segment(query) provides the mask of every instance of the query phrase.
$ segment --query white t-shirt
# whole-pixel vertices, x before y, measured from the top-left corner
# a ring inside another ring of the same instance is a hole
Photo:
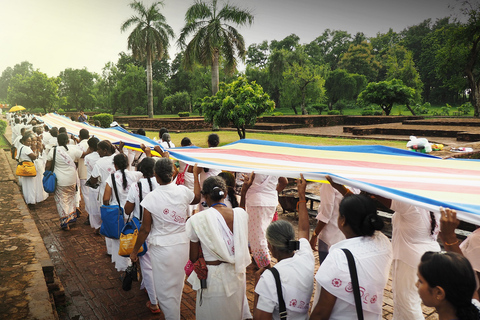
[[[77,174],[75,162],[82,156],[83,152],[78,147],[73,145],[69,145],[67,150],[62,146],[55,147],[57,150],[55,160],[54,168],[54,172],[57,178],[57,186],[70,186],[76,184]],[[53,160],[54,147],[49,152],[47,158],[48,162]]]
[[[163,141],[159,144],[164,148],[162,149],[166,149],[175,148],[175,144],[171,141],[168,143],[168,142],[164,141]],[[169,144],[170,144],[170,146],[168,145]]]
[[[135,205],[131,215],[133,214],[133,217],[140,219],[140,199],[139,194],[140,194],[139,190],[138,183],[137,183],[130,187],[127,197],[127,202],[134,203]],[[152,186],[152,190],[150,190],[150,186],[146,178],[141,178],[139,181],[142,187],[142,200],[152,191],[156,189],[159,185],[154,177],[150,178]]]
[[[183,243],[188,243],[189,239],[185,231],[185,225],[187,217],[188,207],[195,197],[194,193],[183,185],[177,185],[173,183],[165,185],[160,185],[153,191],[146,196],[141,205],[151,213],[152,219],[152,227],[149,236],[149,245],[171,246]]]
[[[84,161],[87,171],[87,180],[92,174],[92,172],[96,163],[100,158],[99,154],[95,151],[85,156]]]
[[[430,213],[426,210],[401,201],[392,200],[391,209],[395,211],[392,220],[392,235],[393,259],[397,259],[401,260],[410,266],[416,269],[420,261],[422,255],[427,251],[440,251],[440,246],[436,240],[439,230],[439,226],[440,216],[436,214],[437,227],[435,229],[433,235],[431,235],[431,224]]]
[[[83,180],[87,179],[87,170],[85,164],[85,160],[84,158],[80,158],[78,161],[78,173],[79,179]],[[82,151],[82,153],[86,152],[88,149],[88,139],[84,139],[80,141],[81,142],[77,145]]]
[[[125,189],[123,187],[123,175],[121,170],[117,170],[114,174],[116,186],[118,193],[118,202],[114,191],[114,187],[112,181],[112,177],[110,174],[107,178],[106,182],[112,189],[111,195],[109,203],[111,205],[117,205],[120,201],[120,206],[124,207],[127,200],[127,197],[130,187],[138,181],[143,175],[141,172],[124,170],[125,176],[127,181],[127,185]]]
[[[362,304],[365,320],[380,320],[382,316],[383,292],[388,279],[392,258],[392,249],[390,241],[383,233],[376,231],[372,237],[357,237],[344,240],[339,242],[331,247],[328,255],[319,268],[315,276],[317,283],[317,291],[315,295],[314,307],[318,302],[321,290],[326,290],[337,298],[330,317],[331,320],[348,320],[357,318],[350,273],[346,256],[341,248],[349,249],[354,257],[358,276],[359,284],[363,293],[362,298]]]
[[[288,318],[293,320],[308,319],[309,304],[313,290],[313,285],[312,276],[314,272],[315,260],[311,247],[307,239],[302,238],[300,240],[300,250],[297,251],[292,258],[283,259],[274,266],[279,271],[282,287],[282,291],[287,310]],[[273,275],[270,271],[266,270],[262,275],[255,288],[255,292],[259,295],[257,306],[258,309],[272,314],[272,318],[276,320],[280,319],[279,314],[279,308],[277,292],[275,280]]]
[[[30,157],[28,155],[33,153],[32,149],[29,147],[22,144],[20,144],[18,149],[17,152],[17,158],[19,162],[26,161],[32,161]]]
[[[52,137],[50,133],[46,131],[42,133],[42,141],[44,145],[47,145],[50,140]]]
[[[470,262],[473,268],[476,272],[480,272],[480,228],[478,228],[464,240],[460,246],[461,250],[464,255]]]
[[[106,180],[111,173],[115,172],[115,168],[113,163],[113,159],[115,155],[114,153],[110,156],[100,157],[96,162],[92,172],[91,176],[99,179],[100,184],[98,189],[99,189],[98,199],[99,203],[103,204],[103,196],[106,184]]]
[[[248,190],[246,196],[246,206],[277,206],[278,202],[278,193],[276,189],[278,182],[278,176],[273,176],[260,174],[256,174],[253,182],[251,186]]]

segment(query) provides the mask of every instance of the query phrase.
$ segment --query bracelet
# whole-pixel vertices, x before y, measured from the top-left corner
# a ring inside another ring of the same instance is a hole
[[[455,245],[459,243],[459,242],[458,238],[455,242],[451,243],[444,242],[444,245],[451,246]]]
[[[299,208],[299,204],[301,203],[305,203],[308,201],[304,200],[299,200],[296,205],[296,211],[300,211],[298,210]]]

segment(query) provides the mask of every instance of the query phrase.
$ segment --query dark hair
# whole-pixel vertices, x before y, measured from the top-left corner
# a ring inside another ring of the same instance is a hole
[[[126,155],[122,153],[115,155],[113,160],[114,164],[117,168],[117,170],[121,170],[122,174],[123,181],[122,182],[122,186],[125,191],[126,187],[127,189],[128,183],[125,172],[128,166],[128,159]],[[114,183],[113,180],[112,183]]]
[[[181,140],[181,146],[183,147],[187,146],[191,146],[192,144],[191,140],[189,139],[191,138],[185,137]]]
[[[44,125],[44,130],[45,132],[49,132],[50,130],[49,126],[48,125]]]
[[[80,139],[88,139],[89,137],[89,131],[86,129],[82,129],[79,131],[79,135]]]
[[[50,133],[52,137],[57,137],[59,132],[57,127],[53,127],[50,129]]]
[[[97,151],[97,147],[99,142],[99,139],[95,137],[93,137],[88,140],[88,142],[89,148],[94,151]]]
[[[27,133],[21,136],[23,137],[20,139],[20,141],[23,145],[25,141],[29,138],[33,137],[33,134],[31,132],[27,131]]]
[[[236,197],[235,190],[235,183],[236,183],[234,175],[232,173],[223,171],[225,172],[222,172],[217,175],[221,177],[225,180],[225,181],[227,188],[227,192],[228,198],[231,203],[233,208],[238,207],[239,205]]]
[[[155,173],[158,178],[164,183],[167,183],[171,182],[173,175],[173,162],[168,158],[160,158],[155,164]]]
[[[430,232],[432,236],[433,235],[436,228],[437,224],[436,220],[435,215],[432,211],[428,212],[430,213],[431,224],[431,228]]]
[[[171,148],[170,141],[171,141],[170,134],[168,132],[164,132],[166,133],[163,133],[162,137],[161,137],[164,142],[167,142],[168,147]]]
[[[159,132],[159,137],[162,138],[164,133],[168,133],[168,129],[167,129],[164,127],[162,127]]]
[[[144,129],[142,128],[141,128],[137,130],[136,133],[136,134],[144,136],[146,136],[146,133]]]
[[[57,137],[58,144],[59,146],[63,146],[67,151],[68,149],[67,145],[69,140],[67,133],[59,133]]]
[[[109,140],[103,140],[99,142],[97,146],[97,150],[99,149],[108,151],[109,153],[114,154],[115,152],[115,148],[111,143]]]
[[[97,127],[101,127],[101,124],[99,120],[94,120],[94,125]]]
[[[211,176],[206,179],[203,184],[202,189],[202,194],[207,195],[214,201],[218,201],[224,198],[227,191],[227,189],[225,181],[222,177],[216,176]]]
[[[20,123],[20,119],[16,117],[15,118],[15,123],[18,124]]]
[[[445,292],[445,297],[447,301],[451,303],[456,310],[456,314],[459,320],[478,320],[480,315],[478,309],[472,304],[471,300],[476,288],[476,282],[475,273],[469,261],[460,254],[452,252],[432,252],[428,251],[422,256],[418,271],[427,282],[429,287],[433,288],[437,286],[441,287]]]
[[[213,133],[208,136],[208,143],[209,147],[217,147],[219,144],[220,140],[218,135],[214,133]]]
[[[351,195],[342,199],[339,209],[340,215],[345,218],[347,225],[351,227],[352,231],[359,236],[372,236],[376,230],[380,230],[383,229],[384,223],[382,219],[378,216],[374,201],[370,198],[364,195]]]
[[[153,189],[151,179],[154,175],[155,161],[153,158],[147,157],[142,160],[137,167],[138,171],[142,172],[144,178],[146,178],[149,184],[150,190],[151,192]]]
[[[67,133],[66,127],[60,127],[58,130],[59,133]]]

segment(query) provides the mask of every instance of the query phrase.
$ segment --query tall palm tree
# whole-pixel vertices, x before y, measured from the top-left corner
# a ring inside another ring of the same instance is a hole
[[[191,67],[196,61],[205,66],[211,66],[212,78],[212,94],[215,95],[218,90],[219,84],[219,62],[220,56],[224,57],[226,73],[232,73],[235,69],[237,64],[236,55],[243,60],[246,53],[244,39],[242,35],[233,27],[226,23],[234,23],[239,26],[248,25],[252,25],[254,17],[248,10],[244,10],[226,3],[220,11],[217,7],[217,0],[213,0],[209,3],[196,0],[194,4],[187,10],[185,17],[185,25],[181,32],[178,43],[185,51],[184,58],[184,67]],[[186,38],[191,35],[194,36],[187,45]]]
[[[124,22],[121,27],[121,31],[124,32],[131,26],[136,26],[128,38],[128,48],[132,50],[133,57],[138,60],[146,60],[147,70],[147,86],[148,106],[147,110],[149,118],[153,118],[153,98],[152,63],[153,59],[161,60],[164,55],[168,54],[167,50],[169,46],[169,39],[174,37],[173,29],[167,24],[165,16],[159,12],[159,6],[164,6],[162,1],[155,2],[150,7],[146,8],[142,2],[134,1],[128,5],[138,14],[133,16]]]

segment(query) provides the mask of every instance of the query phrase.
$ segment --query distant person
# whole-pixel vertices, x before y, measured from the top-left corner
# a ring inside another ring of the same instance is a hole
[[[170,134],[167,132],[162,135],[162,142],[159,144],[165,149],[175,148],[175,145],[171,140]]]
[[[86,122],[88,120],[88,116],[83,112],[85,111],[81,111],[80,114],[79,118],[78,116],[78,121],[81,122]]]
[[[193,145],[190,139],[191,138],[185,137],[181,140],[181,146],[184,147],[191,146]]]

